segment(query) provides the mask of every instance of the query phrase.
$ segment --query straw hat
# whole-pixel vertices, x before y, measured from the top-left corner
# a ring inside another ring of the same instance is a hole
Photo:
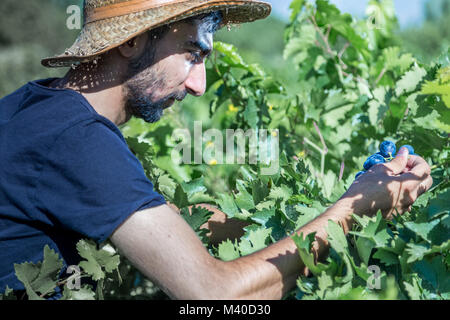
[[[121,45],[136,36],[150,29],[185,19],[196,15],[220,10],[223,14],[223,25],[227,25],[248,22],[267,17],[271,11],[271,5],[265,2],[253,0],[84,0],[84,26],[74,44],[61,55],[44,59],[40,62],[47,67],[65,67],[93,60],[101,54]]]

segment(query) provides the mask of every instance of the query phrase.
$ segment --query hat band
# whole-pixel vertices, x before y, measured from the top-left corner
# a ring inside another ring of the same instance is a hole
[[[85,23],[89,23],[110,18],[116,17],[138,12],[147,10],[167,4],[173,4],[190,1],[191,0],[131,0],[127,1],[118,3],[89,10],[86,15],[86,19]]]

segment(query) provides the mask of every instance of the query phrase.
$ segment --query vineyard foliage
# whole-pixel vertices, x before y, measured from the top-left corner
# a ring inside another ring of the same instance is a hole
[[[448,50],[435,62],[425,66],[398,46],[393,35],[397,24],[392,0],[370,1],[367,10],[369,19],[358,20],[340,11],[326,0],[312,2],[294,0],[291,5],[291,18],[285,32],[285,58],[295,61],[298,75],[295,92],[288,92],[282,83],[265,72],[264,67],[246,63],[233,46],[217,41],[214,46],[214,53],[207,62],[209,119],[203,122],[203,130],[214,128],[223,132],[227,129],[269,129],[272,139],[279,138],[280,152],[277,172],[268,176],[261,173],[268,164],[222,164],[211,152],[202,164],[184,164],[177,162],[171,153],[180,141],[171,135],[176,129],[186,128],[192,132],[194,118],[181,108],[167,115],[158,123],[150,125],[134,118],[121,129],[155,187],[169,201],[181,209],[181,214],[197,233],[212,256],[226,261],[250,254],[288,236],[296,243],[300,256],[313,275],[299,277],[296,287],[285,299],[450,299],[450,183],[449,179],[450,85],[450,63]],[[355,217],[357,223],[347,237],[336,223],[330,222],[327,231],[331,248],[325,260],[315,263],[310,250],[315,235],[294,235],[294,231],[318,216],[341,197],[351,184],[367,156],[376,152],[379,144],[385,140],[395,141],[397,147],[408,144],[432,166],[433,187],[416,201],[411,212],[387,221],[379,213],[372,217]],[[15,265],[17,277],[24,283],[29,299],[45,299],[56,295],[58,285],[62,290],[62,299],[104,299],[161,298],[166,297],[136,270],[108,244],[100,248],[87,239],[76,245],[83,261],[79,264],[81,277],[91,279],[78,290],[69,288],[75,279],[64,274],[59,278],[63,263],[48,246],[44,251],[44,261],[39,264],[24,263]],[[216,245],[209,243],[206,230],[199,228],[213,213],[195,206],[190,216],[187,208],[201,203],[209,203],[217,206],[230,217],[248,221],[244,236],[234,241],[228,240]],[[204,152],[214,147],[219,141],[204,139],[201,143]],[[200,151],[192,145],[192,157]],[[3,298],[12,297],[8,289]]]

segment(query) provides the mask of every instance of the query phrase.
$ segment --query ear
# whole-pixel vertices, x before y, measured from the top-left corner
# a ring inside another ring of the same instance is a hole
[[[143,54],[144,51],[148,40],[148,36],[146,32],[140,35],[131,39],[117,48],[120,55],[126,59],[132,59],[138,57]]]

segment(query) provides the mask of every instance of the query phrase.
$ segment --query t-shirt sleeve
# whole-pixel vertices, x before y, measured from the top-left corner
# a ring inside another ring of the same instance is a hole
[[[141,164],[129,149],[126,143],[119,134],[100,121],[88,121],[80,123],[65,130],[56,140],[48,156],[48,162],[43,168],[37,185],[36,198],[42,212],[57,226],[77,232],[100,243],[104,241],[113,233],[116,228],[132,214],[137,211],[165,204],[164,198],[154,190],[153,184],[146,176]]]

